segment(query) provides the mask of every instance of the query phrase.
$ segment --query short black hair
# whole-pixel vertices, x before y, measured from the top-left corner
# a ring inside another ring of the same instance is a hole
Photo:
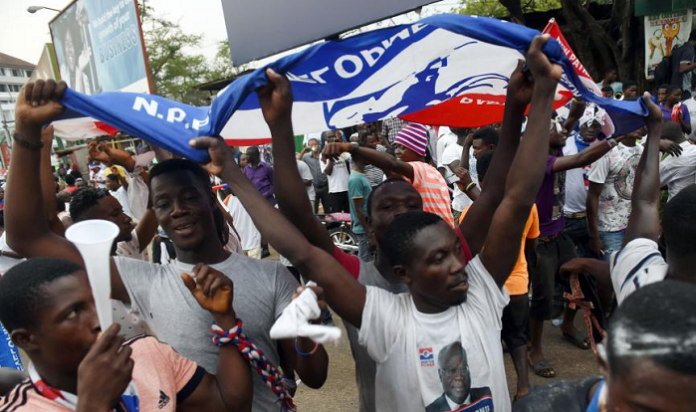
[[[666,89],[670,87],[670,84],[665,84],[667,83],[663,84],[662,84],[658,86],[657,90],[662,89]]]
[[[474,132],[472,140],[476,140],[480,139],[487,145],[498,145],[498,133],[494,128],[490,127],[484,127]]]
[[[630,371],[631,361],[638,358],[649,359],[658,365],[681,374],[696,375],[696,315],[693,310],[696,305],[696,285],[670,280],[666,280],[661,282],[644,286],[628,297],[611,317],[606,345],[607,351],[607,361],[612,375],[620,374],[627,375]]]
[[[376,136],[376,133],[373,131],[362,131],[358,133],[358,143],[360,147],[366,147],[369,136]]]
[[[119,175],[115,174],[116,173],[112,173],[106,176],[107,178],[108,179],[112,181],[119,181]]]
[[[680,143],[684,138],[684,134],[680,124],[672,120],[664,121],[661,138]]]
[[[373,188],[371,192],[370,192],[366,201],[367,213],[367,218],[370,219],[372,215],[372,203],[374,196],[384,188],[391,184],[400,183],[405,184],[413,188],[413,186],[405,180],[401,178],[390,178],[383,181]]]
[[[696,258],[696,244],[693,243],[696,238],[696,203],[696,185],[692,185],[682,190],[667,203],[664,209],[662,220],[663,235],[667,248],[668,255],[672,255],[679,258]]]
[[[480,155],[476,162],[476,170],[478,177],[479,181],[483,181],[492,160],[495,150],[489,150]]]
[[[91,187],[85,187],[80,189],[79,189],[73,193],[69,209],[70,215],[74,222],[79,222],[85,218],[85,213],[91,208],[96,206],[100,200],[110,195],[107,189]]]
[[[28,328],[36,325],[36,317],[46,299],[41,290],[43,286],[56,280],[83,270],[81,266],[72,262],[48,258],[32,258],[18,264],[5,273],[0,280],[0,321],[8,332],[21,328]]]
[[[65,175],[65,181],[68,186],[74,186],[76,182],[76,180],[74,176],[70,174],[66,174],[68,175]]]
[[[628,80],[630,81],[624,81],[622,85],[622,91],[626,92],[625,91],[634,86],[638,87],[637,82]]]
[[[674,85],[669,85],[666,90],[666,95],[670,95],[674,92],[678,90],[681,92],[682,92],[682,90],[680,86]]]
[[[605,93],[608,92],[613,94],[614,91],[612,87],[610,86],[605,86],[601,88],[601,92]]]
[[[199,182],[205,193],[209,194],[211,201],[217,202],[216,197],[211,187],[210,177],[209,173],[198,164],[190,160],[181,158],[174,158],[163,161],[154,166],[150,172],[149,176],[148,187],[150,195],[152,197],[152,183],[156,177],[170,173],[182,171],[187,171],[193,174],[194,178]],[[216,226],[217,234],[224,247],[229,241],[229,232],[226,221],[219,207],[213,207],[213,215]],[[247,150],[253,147],[258,151],[257,146],[250,146]]]
[[[396,216],[386,229],[385,240],[383,248],[389,261],[394,265],[409,265],[412,261],[414,257],[414,239],[425,228],[439,223],[444,221],[437,215],[429,212],[415,211],[411,211]]]

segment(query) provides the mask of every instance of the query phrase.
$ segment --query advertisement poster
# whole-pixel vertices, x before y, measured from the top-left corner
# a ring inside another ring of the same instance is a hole
[[[144,53],[135,0],[76,0],[50,23],[50,27],[61,77],[69,86],[78,91],[90,95],[108,91],[125,91],[145,93],[150,92]]]
[[[670,56],[673,50],[687,41],[692,27],[692,10],[686,10],[677,12],[645,16],[645,30],[646,50],[645,54],[646,58],[646,79],[653,79],[655,69],[665,56]]]

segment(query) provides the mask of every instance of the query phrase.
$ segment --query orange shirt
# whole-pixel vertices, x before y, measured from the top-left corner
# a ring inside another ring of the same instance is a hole
[[[454,229],[454,219],[452,214],[450,193],[446,183],[439,171],[432,166],[423,162],[414,161],[409,163],[413,169],[414,177],[410,183],[420,193],[423,203],[423,211],[433,213],[438,215]]]
[[[526,241],[535,239],[540,236],[539,219],[536,205],[533,205],[531,210],[523,232],[521,247],[516,264],[510,276],[506,282],[505,286],[511,296],[516,295],[520,295],[528,293],[529,279],[528,267],[525,255],[525,249]],[[469,208],[466,208],[460,216],[459,223],[461,223]]]

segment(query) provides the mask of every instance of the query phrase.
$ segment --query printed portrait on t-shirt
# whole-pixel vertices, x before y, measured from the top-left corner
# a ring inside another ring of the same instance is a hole
[[[476,387],[472,382],[466,351],[461,343],[457,341],[443,347],[438,354],[436,359],[439,378],[442,390],[442,394],[426,406],[426,412],[494,412],[492,397],[489,387]]]

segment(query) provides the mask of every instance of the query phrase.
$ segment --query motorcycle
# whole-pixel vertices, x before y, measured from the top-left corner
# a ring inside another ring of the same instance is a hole
[[[326,228],[329,235],[334,245],[346,253],[354,255],[358,255],[359,248],[357,236],[351,230],[352,225],[351,216],[349,213],[332,213],[325,215],[317,215],[317,217]]]

